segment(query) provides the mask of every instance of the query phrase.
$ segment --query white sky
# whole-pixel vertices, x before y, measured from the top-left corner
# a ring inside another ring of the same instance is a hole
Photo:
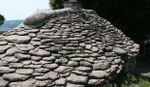
[[[36,11],[37,11],[38,7],[40,9],[48,9],[50,8],[48,2],[49,4],[49,0],[0,0],[0,14],[4,15],[4,16],[6,20],[17,20],[24,19],[32,14]]]

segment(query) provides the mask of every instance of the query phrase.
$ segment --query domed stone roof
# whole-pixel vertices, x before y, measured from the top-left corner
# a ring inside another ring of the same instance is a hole
[[[130,60],[135,58],[138,54],[139,50],[139,45],[134,43],[130,38],[125,35],[104,18],[98,16],[93,10],[78,9],[64,8],[66,9],[54,10],[44,10],[37,12],[31,16],[27,18],[24,22],[16,28],[0,36],[0,87],[83,87],[93,85],[101,85],[113,79],[124,68],[128,69],[132,67],[130,61]]]

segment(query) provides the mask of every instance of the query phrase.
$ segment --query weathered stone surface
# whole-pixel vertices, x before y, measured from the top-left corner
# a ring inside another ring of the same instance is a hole
[[[34,49],[34,46],[29,44],[17,44],[16,47],[21,50],[24,51],[28,51]]]
[[[66,79],[62,78],[57,80],[56,79],[55,84],[58,86],[65,86],[66,84]]]
[[[22,43],[26,43],[30,41],[32,39],[30,37],[26,36],[20,36],[16,35],[13,35],[5,37],[6,40],[13,42]]]
[[[27,54],[16,53],[14,56],[20,60],[26,60],[31,59],[31,56]]]
[[[80,75],[87,76],[88,74],[88,72],[81,71],[77,70],[73,70],[72,72],[78,75]]]
[[[67,79],[66,77],[67,81],[68,81],[72,83],[81,83],[85,84],[88,80],[88,77],[87,76],[83,76],[74,74],[71,74]]]
[[[96,47],[92,47],[92,51],[95,52],[99,51],[98,50],[98,48]]]
[[[34,79],[29,79],[29,80],[21,82],[11,82],[9,85],[9,87],[34,87],[35,81]]]
[[[100,63],[93,64],[93,69],[98,70],[104,70],[110,67],[110,63],[106,62],[104,63],[98,62]]]
[[[64,73],[69,72],[74,68],[70,67],[64,66],[59,66],[55,71],[60,73]]]
[[[51,70],[46,68],[41,68],[39,69],[35,69],[35,72],[41,73],[45,73]]]
[[[48,72],[45,76],[49,78],[50,79],[55,80],[59,78],[58,73],[51,71],[49,72]]]
[[[26,22],[23,23],[16,28],[8,32],[6,32],[0,36],[0,87],[83,87],[92,85],[94,86],[98,86],[109,81],[116,76],[123,69],[130,70],[135,64],[135,59],[139,52],[139,45],[134,43],[135,42],[131,40],[119,30],[111,25],[111,23],[104,19],[100,17],[92,10],[79,9],[75,9],[65,8],[66,9],[54,10],[46,10],[38,11],[33,15],[25,20]]]
[[[6,41],[0,41],[0,46],[7,45],[9,43]]]
[[[80,67],[75,68],[75,70],[84,71],[84,72],[88,72],[92,70],[92,68],[88,67],[78,66]]]
[[[128,52],[120,48],[114,48],[113,51],[115,52],[119,55],[126,55],[127,53]]]
[[[64,58],[60,59],[56,59],[55,62],[55,63],[60,64],[67,64],[68,63],[68,59]]]
[[[24,75],[30,75],[35,71],[32,69],[18,69],[17,68],[16,73]]]
[[[49,57],[44,57],[43,60],[48,61],[54,61],[55,59],[55,57],[53,56]]]
[[[90,79],[88,82],[89,85],[95,85],[96,86],[104,83],[106,81],[103,79]]]
[[[15,69],[12,69],[8,67],[0,67],[0,73],[11,73],[15,71]]]
[[[90,75],[88,75],[92,78],[96,78],[99,79],[109,76],[109,74],[104,71],[96,70],[98,71],[92,71]]]
[[[0,53],[4,53],[9,47],[10,49],[10,46],[0,46]]]
[[[12,56],[14,53],[23,52],[15,47],[11,47],[13,48],[8,49],[5,54],[5,55]]]
[[[3,61],[15,63],[19,61],[18,59],[12,56],[13,57],[5,57],[1,59]]]
[[[78,84],[67,83],[67,87],[86,87],[84,85]]]
[[[32,50],[28,53],[30,53],[37,56],[49,56],[50,54],[51,53],[47,51],[42,49],[37,50],[39,51]]]
[[[31,59],[34,61],[38,61],[42,59],[42,57],[36,56],[31,56]]]
[[[74,61],[69,61],[68,64],[68,66],[73,67],[75,67],[79,65],[79,63]]]
[[[43,81],[36,81],[35,86],[36,87],[45,87],[48,83],[49,82]]]
[[[0,87],[6,87],[6,86],[8,83],[8,81],[5,81],[1,76],[0,78]]]
[[[86,49],[87,49],[91,50],[92,46],[90,45],[86,45]]]
[[[47,64],[45,65],[42,66],[49,69],[54,69],[58,67],[58,65],[56,64]]]
[[[5,80],[10,81],[23,81],[28,79],[30,77],[27,75],[21,75],[14,73],[10,73],[12,74],[4,74],[3,77]]]
[[[14,68],[22,68],[24,65],[21,63],[10,63],[9,67]]]

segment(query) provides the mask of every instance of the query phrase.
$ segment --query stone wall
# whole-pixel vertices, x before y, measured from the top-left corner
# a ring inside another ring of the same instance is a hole
[[[94,11],[82,9],[78,10],[69,10],[63,9],[58,11],[42,11],[35,14],[27,18],[24,23],[19,26],[13,30],[5,33],[0,36],[0,87],[61,87],[84,87],[88,85],[101,85],[111,80],[119,74],[121,70],[126,68],[128,70],[132,69],[130,64],[135,65],[130,61],[135,59],[138,54],[139,50],[139,45],[135,43],[128,37],[115,27],[109,22],[103,18],[99,17]]]

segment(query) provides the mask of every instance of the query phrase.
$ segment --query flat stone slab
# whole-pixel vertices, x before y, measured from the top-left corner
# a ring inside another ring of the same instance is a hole
[[[86,76],[82,76],[74,74],[72,74],[67,78],[67,82],[68,81],[72,83],[81,83],[85,84],[88,80],[88,77]]]
[[[22,43],[26,43],[30,41],[32,39],[28,36],[24,36],[12,35],[13,36],[8,36],[4,38],[7,40],[13,42]]]
[[[14,73],[10,73],[12,74],[4,74],[3,77],[5,80],[10,81],[23,81],[28,79],[30,77],[27,75],[21,75]]]

